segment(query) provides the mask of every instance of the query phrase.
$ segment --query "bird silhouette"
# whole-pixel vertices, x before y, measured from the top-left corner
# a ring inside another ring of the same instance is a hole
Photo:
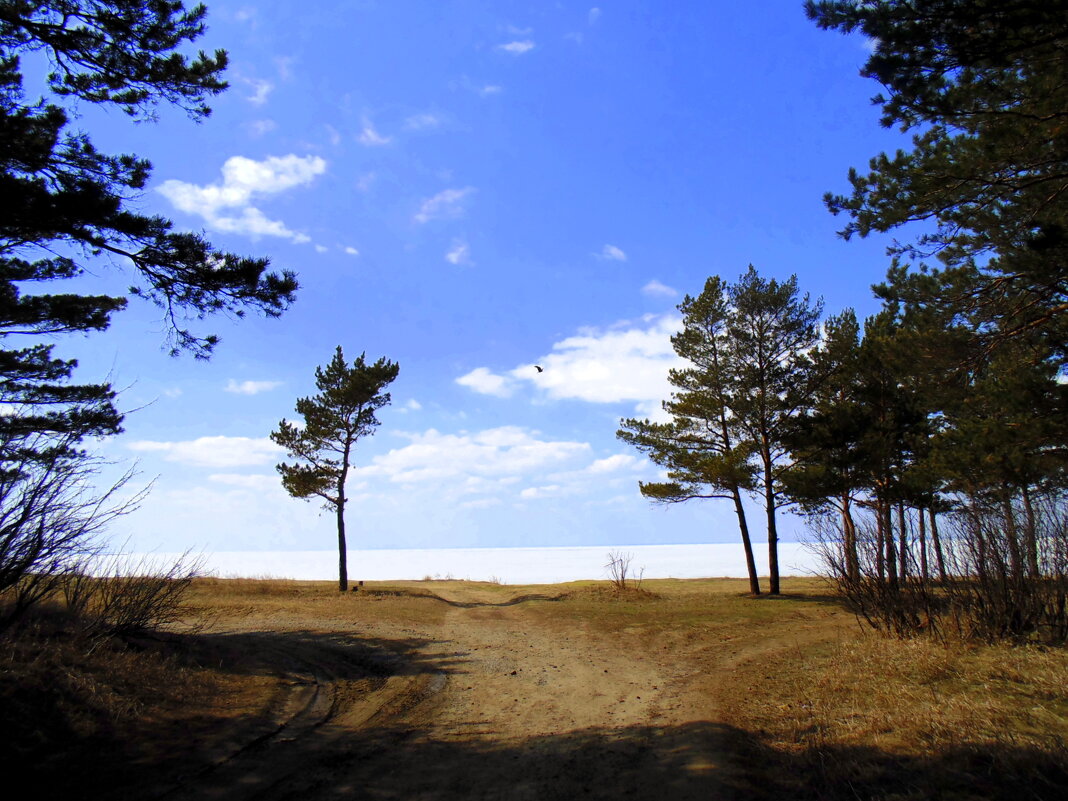
[[[539,365],[534,365],[538,373],[540,373],[544,372],[543,368]]]

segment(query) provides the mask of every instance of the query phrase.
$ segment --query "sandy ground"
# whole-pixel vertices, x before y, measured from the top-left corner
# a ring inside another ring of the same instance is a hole
[[[753,797],[758,778],[732,758],[734,731],[723,722],[720,706],[731,693],[745,692],[745,675],[761,652],[828,635],[828,611],[811,620],[794,619],[774,630],[742,631],[714,641],[679,630],[605,633],[552,610],[557,601],[535,598],[503,603],[501,593],[458,584],[419,602],[434,607],[435,614],[402,619],[306,620],[296,614],[271,620],[224,621],[203,636],[240,681],[226,708],[215,709],[215,723],[174,744],[172,756],[191,766],[185,775],[161,774],[159,784],[129,790],[123,797],[178,799],[511,799],[711,799]]]

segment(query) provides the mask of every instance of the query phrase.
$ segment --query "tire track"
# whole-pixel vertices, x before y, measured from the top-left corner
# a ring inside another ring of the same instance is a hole
[[[347,654],[326,644],[302,641],[279,643],[249,634],[257,649],[256,661],[273,668],[286,692],[270,727],[237,743],[228,743],[221,752],[211,756],[209,764],[191,776],[183,777],[149,797],[174,801],[222,798],[232,801],[272,798],[298,773],[307,772],[352,726],[385,726],[443,690],[448,680],[443,673],[396,675],[390,671],[398,664],[388,665]],[[343,719],[344,726],[332,726]]]

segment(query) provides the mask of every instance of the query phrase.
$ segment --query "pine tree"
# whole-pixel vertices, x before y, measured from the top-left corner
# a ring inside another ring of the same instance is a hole
[[[275,317],[291,303],[297,284],[292,272],[269,273],[267,258],[247,258],[219,251],[197,234],[175,232],[169,219],[135,213],[128,200],[147,185],[150,162],[132,155],[106,155],[95,148],[85,132],[69,130],[70,108],[81,102],[118,108],[137,121],[152,119],[159,104],[178,106],[197,121],[211,113],[206,100],[227,87],[221,76],[227,62],[225,51],[190,58],[176,51],[203,33],[206,9],[199,5],[187,11],[177,0],[1,0],[0,11],[0,173],[0,289],[0,400],[8,411],[0,417],[0,440],[8,450],[30,441],[24,436],[50,432],[77,457],[77,442],[86,436],[118,433],[122,417],[113,405],[114,393],[108,384],[70,385],[76,360],[57,360],[41,337],[103,330],[128,301],[126,297],[62,292],[59,282],[88,276],[91,268],[119,268],[131,276],[130,296],[142,297],[162,309],[172,352],[186,351],[207,358],[219,339],[187,328],[186,319],[218,313],[241,317],[250,309]],[[40,101],[24,90],[20,55],[41,54],[51,64]]]
[[[347,544],[344,512],[347,501],[345,484],[352,464],[352,452],[359,438],[372,435],[379,424],[375,411],[390,403],[391,395],[383,390],[399,375],[399,365],[381,358],[372,364],[366,362],[364,353],[349,367],[339,345],[333,358],[325,368],[315,368],[317,395],[296,400],[296,412],[304,419],[301,426],[281,420],[277,430],[270,434],[271,439],[287,451],[288,458],[296,460],[294,464],[282,463],[277,465],[285,490],[294,497],[309,500],[315,496],[323,501],[325,509],[335,514],[338,534],[339,560],[339,591],[347,591]]]
[[[739,429],[752,444],[759,467],[761,494],[766,513],[771,594],[779,594],[777,510],[785,499],[782,482],[784,476],[791,468],[786,440],[792,421],[810,402],[812,371],[807,354],[818,342],[818,322],[822,312],[822,301],[811,302],[808,295],[799,296],[796,275],[783,282],[761,278],[751,264],[747,271],[728,291],[732,312],[728,329],[729,350],[735,384],[731,409]]]
[[[669,482],[640,484],[641,493],[657,501],[674,502],[698,498],[730,498],[734,503],[745,548],[752,592],[760,592],[741,493],[757,494],[765,503],[769,552],[770,593],[779,594],[777,511],[783,500],[782,477],[789,468],[785,440],[788,423],[807,403],[810,369],[805,353],[815,345],[822,304],[798,295],[796,276],[784,282],[762,279],[752,265],[736,284],[728,285],[718,277],[709,278],[699,298],[686,298],[679,308],[683,313],[683,331],[671,339],[676,352],[694,366],[669,373],[670,383],[679,389],[663,407],[673,418],[669,424],[625,419],[617,436],[649,454],[653,461],[669,469]]]
[[[677,389],[663,406],[673,419],[668,424],[632,419],[622,420],[617,436],[647,454],[656,463],[668,470],[668,482],[641,482],[639,487],[642,494],[656,502],[675,503],[696,499],[719,498],[732,500],[735,509],[745,554],[751,593],[760,594],[760,588],[742,494],[754,488],[754,470],[750,462],[752,448],[737,429],[731,411],[735,389],[728,354],[727,330],[730,312],[725,284],[717,275],[707,280],[703,291],[696,299],[688,295],[678,307],[683,316],[683,330],[672,337],[672,345],[677,354],[688,361],[691,367],[670,370],[669,381]]]
[[[873,43],[873,53],[861,72],[885,88],[873,101],[883,108],[883,125],[914,131],[913,148],[872,158],[868,174],[851,170],[852,194],[826,196],[830,210],[851,216],[841,235],[847,237],[887,231],[921,220],[927,232],[892,248],[901,257],[881,293],[886,297],[939,310],[946,326],[965,317],[975,327],[982,356],[1008,338],[1041,336],[1046,352],[1063,362],[1068,358],[1068,60],[1068,0],[933,0],[897,1],[808,0],[806,10],[821,28],[863,32]],[[936,270],[921,263],[935,254],[942,265]],[[921,261],[920,272],[908,269],[909,261]]]

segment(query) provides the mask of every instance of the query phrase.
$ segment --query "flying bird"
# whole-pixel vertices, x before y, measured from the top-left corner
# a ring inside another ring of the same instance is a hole
[[[539,365],[534,365],[538,373],[540,373],[544,372],[544,369]]]

